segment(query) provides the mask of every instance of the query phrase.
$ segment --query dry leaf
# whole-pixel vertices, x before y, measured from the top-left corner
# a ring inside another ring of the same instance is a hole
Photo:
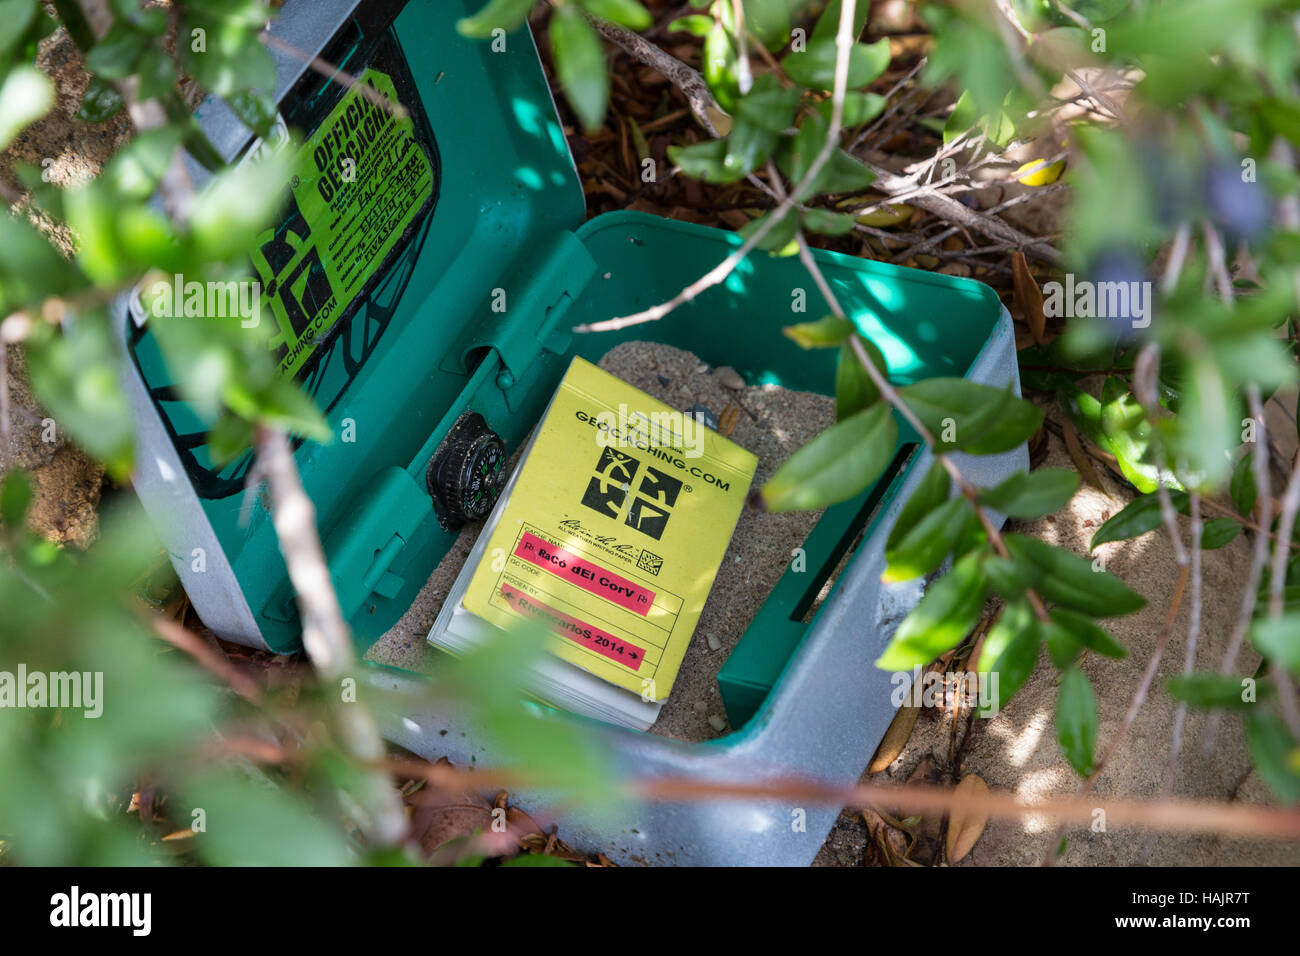
[[[989,817],[987,811],[968,808],[959,803],[954,808],[949,821],[945,844],[946,857],[949,863],[956,863],[969,854],[984,831]],[[967,774],[960,781],[954,791],[956,795],[966,797],[986,794],[988,790],[987,784],[977,774]]]
[[[894,825],[896,821],[872,807],[863,807],[860,812],[870,835],[878,857],[884,866],[903,866],[916,865],[908,858],[914,841],[909,833],[903,829]]]
[[[878,747],[868,767],[868,773],[878,773],[889,767],[899,756],[910,738],[918,718],[921,708],[910,704],[904,704],[897,711]]]
[[[1083,447],[1076,428],[1070,421],[1062,419],[1062,431],[1067,453],[1086,482],[1104,494],[1108,494],[1100,478],[1093,465],[1091,458]]]
[[[1041,345],[1045,343],[1046,320],[1044,310],[1044,302],[1041,289],[1029,270],[1027,259],[1022,251],[1017,250],[1012,257],[1013,280],[1015,301],[1037,344]]]
[[[734,432],[739,420],[740,410],[738,406],[728,403],[719,416],[719,426],[718,430],[721,435],[729,438]]]

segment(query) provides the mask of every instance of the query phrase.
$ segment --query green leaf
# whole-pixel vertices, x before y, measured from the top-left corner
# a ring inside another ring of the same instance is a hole
[[[950,495],[951,481],[949,473],[936,461],[931,466],[902,508],[887,540],[886,550],[895,549],[916,525],[927,515],[946,501]]]
[[[771,133],[780,133],[792,127],[803,92],[797,88],[784,88],[773,74],[762,74],[756,78],[750,91],[737,103],[735,118],[744,120]]]
[[[516,868],[525,867],[550,867],[573,868],[573,864],[559,857],[542,854],[534,854],[530,853],[514,857],[503,861],[499,866]]]
[[[985,560],[985,569],[993,589],[1003,598],[1009,601],[1021,597],[1033,584],[1034,576],[1025,573],[1014,560],[1006,559],[990,554]]]
[[[593,15],[635,31],[644,31],[654,23],[650,12],[636,0],[579,0],[582,6]]]
[[[120,195],[140,200],[148,199],[157,189],[169,167],[173,153],[181,144],[183,132],[172,125],[139,133],[113,157],[104,173],[104,177]]]
[[[589,130],[599,127],[604,119],[609,87],[609,75],[603,48],[598,36],[575,6],[567,4],[556,10],[550,24],[550,37],[557,75],[566,97],[582,125]]]
[[[124,101],[115,87],[108,81],[98,76],[92,76],[76,116],[82,122],[94,124],[103,122],[120,112],[124,105]]]
[[[1010,389],[1001,389],[960,378],[931,378],[905,387],[899,391],[900,396],[927,428],[940,450],[959,450],[974,454],[993,454],[1012,450],[1031,438],[1041,425],[1043,412],[1034,404],[1014,396]]]
[[[151,38],[123,21],[117,20],[103,37],[96,43],[87,56],[86,67],[92,73],[111,80],[122,80],[131,75],[140,57],[151,44]]]
[[[837,54],[835,38],[812,38],[804,51],[788,53],[781,61],[782,70],[795,82],[810,89],[829,90],[833,89]],[[888,37],[871,44],[853,43],[849,52],[847,89],[858,89],[877,79],[889,65],[890,57]]]
[[[1260,775],[1272,790],[1286,803],[1300,803],[1300,743],[1293,739],[1281,718],[1270,712],[1255,708],[1247,719],[1247,738],[1249,750]]]
[[[1244,709],[1255,706],[1258,701],[1255,697],[1246,699],[1245,678],[1235,676],[1201,672],[1177,675],[1167,680],[1165,685],[1171,696],[1194,707]],[[1258,684],[1259,696],[1263,697],[1268,685]]]
[[[827,315],[816,321],[806,322],[784,327],[783,334],[804,349],[837,347],[845,343],[856,330],[854,324],[847,319],[834,315]]]
[[[848,91],[845,96],[842,118],[842,127],[849,129],[865,124],[873,120],[883,112],[887,102],[884,96],[870,92]],[[832,117],[833,103],[832,99],[824,99],[815,106],[818,112],[828,123]]]
[[[969,500],[962,496],[957,496],[941,504],[918,522],[906,535],[891,548],[886,549],[887,567],[881,579],[888,582],[903,581],[922,576],[936,569],[953,549],[973,512]]]
[[[1079,487],[1080,477],[1076,472],[1062,468],[1044,468],[1030,473],[1018,472],[1004,481],[995,488],[983,491],[979,495],[981,503],[996,510],[1009,517],[1022,518],[1034,518],[1057,511],[1071,499]]]
[[[90,313],[79,316],[76,322],[65,325],[63,334],[42,343],[29,343],[27,358],[31,381],[43,405],[80,446],[104,463],[114,478],[121,480],[129,473],[134,449],[131,409],[121,388],[120,371],[116,362],[117,350],[103,316]]]
[[[841,421],[874,404],[881,397],[878,387],[850,345],[846,343],[841,346],[837,362],[836,383],[836,419]],[[879,372],[887,378],[888,372],[883,356],[872,342],[864,337],[857,335],[857,340]]]
[[[5,149],[23,129],[46,114],[54,104],[54,89],[48,78],[38,69],[28,66],[16,66],[9,70],[0,87],[0,150]]]
[[[1214,361],[1226,379],[1237,387],[1252,384],[1257,384],[1265,395],[1293,383],[1297,375],[1295,360],[1282,340],[1275,338],[1270,330],[1244,334],[1240,331],[1216,336],[1210,342]]]
[[[667,29],[667,33],[686,32],[697,37],[704,37],[713,26],[715,21],[709,16],[697,14],[693,14],[677,18],[670,22]]]
[[[801,200],[813,195],[827,193],[855,192],[865,188],[875,181],[875,174],[861,162],[841,150],[835,150],[812,182],[803,184],[812,165],[827,141],[829,123],[821,117],[814,115],[805,118],[796,136],[786,139],[778,150],[776,156],[778,166],[794,186],[796,198]]]
[[[853,230],[857,223],[853,214],[837,213],[822,209],[805,209],[800,212],[802,222],[805,229],[815,233],[834,236],[843,235]]]
[[[6,54],[22,39],[39,11],[39,5],[31,0],[0,0],[0,55]]]
[[[1033,569],[1035,590],[1046,599],[1097,617],[1118,616],[1138,610],[1146,604],[1146,600],[1109,572],[1095,571],[1088,560],[1034,538],[1012,534],[1003,537],[1008,550],[1023,569]]]
[[[1081,776],[1087,776],[1093,768],[1097,731],[1097,718],[1096,699],[1087,677],[1078,666],[1073,666],[1064,672],[1058,692],[1056,711],[1058,741],[1068,761]]]
[[[879,669],[894,671],[909,670],[916,666],[923,666],[957,645],[977,623],[987,595],[987,585],[978,552],[972,552],[957,562],[951,571],[930,587],[914,610],[905,618],[881,656],[875,663]]]
[[[191,235],[204,256],[215,260],[225,260],[247,254],[260,234],[269,227],[283,197],[283,189],[289,177],[291,149],[272,151],[256,161],[231,168],[217,175],[192,204],[190,220]]]
[[[1281,666],[1293,675],[1300,676],[1300,614],[1291,613],[1272,618],[1258,619],[1252,623],[1250,632],[1252,642],[1259,651],[1273,663]]]
[[[1121,379],[1111,378],[1104,383],[1101,401],[1071,383],[1058,390],[1062,407],[1075,426],[1092,442],[1115,457],[1124,477],[1142,493],[1154,492],[1159,482],[1159,471],[1148,458],[1150,426],[1144,413]],[[1178,487],[1165,476],[1166,482]]]
[[[804,0],[743,0],[744,25],[747,32],[770,51],[778,50],[789,41],[791,34],[791,16],[801,13]]]
[[[80,274],[25,217],[0,214],[0,280],[0,314],[7,314],[11,311],[44,301],[52,294],[61,294],[85,281]]]
[[[1081,649],[1081,645],[1072,633],[1053,620],[1046,623],[1039,622],[1043,638],[1048,648],[1050,658],[1055,667],[1063,671],[1071,665],[1078,656]]]
[[[727,146],[722,165],[722,182],[734,182],[743,178],[768,159],[780,140],[778,134],[738,117],[725,141]]]
[[[829,0],[819,17],[811,35],[812,39],[819,40],[827,39],[834,40],[838,34],[839,21],[842,13],[842,0]],[[869,16],[870,2],[860,2],[855,5],[851,37],[854,41],[860,36]]]
[[[786,257],[797,254],[798,248],[795,238],[799,230],[799,218],[793,211],[787,211],[767,233],[757,246],[775,256]],[[767,222],[774,213],[766,213],[751,221],[738,230],[738,234],[747,240]]]
[[[207,862],[219,866],[339,866],[347,864],[350,858],[342,834],[310,813],[298,800],[279,788],[264,786],[231,773],[223,776],[208,774],[187,788],[186,808],[202,808],[207,832],[200,834],[196,842],[200,853]]]
[[[270,96],[255,92],[239,92],[226,97],[226,103],[244,124],[260,136],[267,137],[275,124],[277,113],[277,106]]]
[[[21,529],[33,497],[32,485],[25,471],[15,468],[0,482],[0,520],[8,529]]]
[[[693,178],[712,183],[722,183],[726,181],[727,174],[724,164],[728,149],[726,139],[710,140],[686,146],[668,146],[667,153],[669,159],[679,167],[683,173]]]
[[[1057,607],[1048,612],[1051,620],[1070,633],[1079,644],[1095,652],[1111,658],[1121,659],[1127,656],[1127,651],[1117,640],[1088,616],[1074,611]]]
[[[1160,527],[1163,523],[1158,494],[1149,494],[1134,499],[1118,512],[1102,524],[1095,533],[1089,545],[1093,550],[1102,544],[1119,540],[1125,540],[1138,537]]]
[[[944,144],[948,143],[962,133],[974,126],[979,119],[979,113],[973,97],[968,90],[962,92],[944,124],[942,132]]]
[[[1241,525],[1233,519],[1225,517],[1219,517],[1204,523],[1202,530],[1201,546],[1203,550],[1213,550],[1224,546],[1236,538],[1241,532]]]
[[[1037,663],[1041,638],[1040,624],[1026,600],[1011,600],[1004,608],[998,620],[988,633],[977,666],[978,673],[996,676],[997,707],[999,711],[1031,675]]]
[[[1248,447],[1246,453],[1239,458],[1234,468],[1230,482],[1230,492],[1235,508],[1244,517],[1250,515],[1256,504],[1258,491],[1254,476],[1252,448]]]
[[[526,20],[535,0],[491,0],[473,16],[460,19],[456,26],[458,32],[464,36],[480,39],[490,37],[494,29],[500,28],[509,33],[518,28]]]
[[[890,408],[882,402],[828,428],[794,453],[762,488],[762,496],[767,509],[774,511],[813,510],[852,498],[872,484],[894,458],[897,438],[897,426]]]
[[[1229,465],[1224,453],[1235,446],[1237,440],[1236,425],[1241,419],[1238,397],[1227,387],[1214,355],[1195,355],[1190,360],[1182,381],[1176,429],[1178,440],[1180,475],[1189,470],[1197,475],[1197,484],[1209,489],[1218,488],[1229,476]]]
[[[729,113],[736,111],[741,97],[737,73],[738,61],[735,48],[723,24],[718,22],[706,36],[702,54],[702,71],[706,84],[721,108]]]

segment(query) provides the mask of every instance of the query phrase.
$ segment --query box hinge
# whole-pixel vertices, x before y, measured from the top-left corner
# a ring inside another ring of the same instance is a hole
[[[571,232],[562,231],[543,249],[512,265],[508,274],[501,277],[497,286],[490,290],[482,310],[467,323],[467,329],[443,359],[442,367],[449,370],[468,370],[470,356],[488,347],[498,353],[507,371],[516,378],[522,378],[542,350],[563,355],[571,344],[571,334],[562,319],[572,304],[577,301],[596,272],[597,264],[581,240]]]
[[[350,618],[372,593],[385,597],[396,596],[404,582],[388,570],[432,510],[432,501],[426,489],[405,470],[391,466],[379,474],[370,493],[366,495],[358,508],[335,527],[324,543],[328,564],[344,616]]]

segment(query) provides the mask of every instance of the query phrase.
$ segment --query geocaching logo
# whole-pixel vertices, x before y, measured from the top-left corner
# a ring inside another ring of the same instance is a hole
[[[647,465],[634,495],[628,495],[641,464],[638,459],[607,445],[603,450],[582,499],[582,504],[615,521],[622,517],[625,524],[656,540],[660,539],[682,487],[683,482]]]

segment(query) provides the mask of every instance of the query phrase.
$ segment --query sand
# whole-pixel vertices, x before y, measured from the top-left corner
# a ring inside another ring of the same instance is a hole
[[[862,778],[883,782],[909,780],[918,769],[931,780],[950,784],[965,773],[978,773],[990,787],[1028,799],[1077,795],[1082,781],[1066,762],[1057,743],[1054,716],[1058,673],[1043,654],[1035,671],[1005,708],[993,718],[953,722],[950,712],[923,709],[907,747],[886,771]],[[1141,612],[1101,622],[1130,652],[1122,661],[1088,654],[1082,664],[1099,700],[1098,754],[1115,735],[1149,661],[1172,598],[1178,571],[1169,539],[1162,530],[1099,548],[1108,568],[1149,600]],[[1066,830],[1067,846],[1061,865],[1300,865],[1300,841],[1239,840],[1197,835],[1153,835],[1143,830],[1110,828],[1102,833],[1079,825]],[[1188,602],[1184,602],[1149,696],[1124,741],[1102,775],[1095,792],[1099,798],[1150,799],[1160,796],[1166,782],[1175,703],[1163,689],[1164,680],[1182,671],[1188,631]],[[1212,754],[1202,754],[1205,713],[1191,710],[1186,721],[1184,749],[1172,785],[1172,795],[1192,799],[1277,804],[1250,764],[1240,719],[1224,718]],[[1204,594],[1202,632],[1196,659],[1199,669],[1216,669],[1239,609],[1251,546],[1244,534],[1222,549],[1204,552]],[[1006,529],[1047,540],[1084,556],[1094,530],[1136,495],[1101,465],[1096,466],[1107,492],[1084,485],[1062,512],[1033,521],[1010,522]],[[1056,825],[1040,816],[1021,821],[992,821],[962,866],[1038,865],[1055,842]],[[867,824],[859,813],[845,811],[816,859],[818,865],[857,865],[874,858]],[[1074,468],[1059,436],[1051,433],[1043,466]],[[1270,420],[1275,435],[1289,434],[1282,448],[1288,458],[1295,447],[1295,424]],[[1239,673],[1251,673],[1260,658],[1248,646],[1240,655]],[[937,846],[923,839],[915,856],[925,862]]]
[[[774,514],[747,506],[743,511],[683,660],[680,672],[652,733],[689,742],[713,739],[730,731],[715,676],[818,518],[821,512]],[[730,405],[737,416],[731,439],[758,456],[755,484],[760,485],[792,452],[834,421],[834,401],[830,397],[767,385],[730,389],[723,383],[736,384],[729,369],[715,370],[689,352],[654,343],[628,342],[613,349],[600,360],[600,366],[673,407],[684,411],[701,402],[720,417]],[[404,617],[366,654],[369,660],[415,670],[427,670],[437,651],[427,646],[426,635],[477,536],[479,525],[467,526]]]

